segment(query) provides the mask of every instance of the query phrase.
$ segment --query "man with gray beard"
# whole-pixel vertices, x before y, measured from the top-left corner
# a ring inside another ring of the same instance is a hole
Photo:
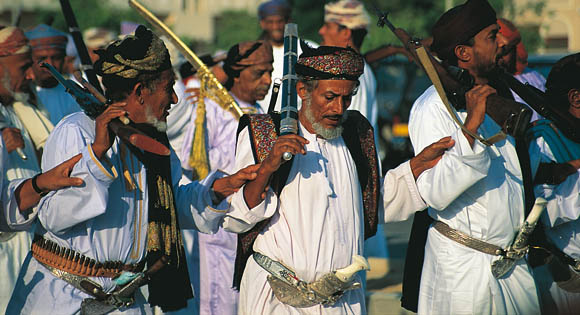
[[[30,178],[41,171],[37,157],[37,150],[41,151],[52,127],[50,121],[33,105],[29,101],[29,86],[32,73],[30,68],[32,64],[30,49],[25,35],[19,28],[0,26],[0,125],[1,133],[7,152],[6,164],[3,165],[5,178],[10,181],[25,178]],[[10,232],[0,232],[0,272],[2,276],[2,285],[0,285],[0,313],[4,313],[16,281],[20,268],[32,241],[32,234],[27,231],[14,233]]]
[[[243,116],[240,122],[236,152],[236,168],[261,162],[256,178],[246,184],[232,196],[230,209],[223,222],[224,229],[239,233],[234,285],[240,289],[239,314],[366,314],[364,289],[351,283],[346,288],[330,285],[335,289],[333,294],[305,293],[310,288],[332,276],[333,271],[348,266],[355,261],[354,255],[362,255],[365,239],[375,234],[378,223],[393,220],[402,220],[426,206],[417,192],[415,180],[422,171],[435,165],[443,152],[455,143],[447,137],[427,148],[411,160],[388,172],[383,180],[380,176],[372,126],[358,111],[347,111],[358,86],[358,80],[364,69],[363,57],[351,48],[322,46],[316,49],[303,46],[303,53],[298,60],[295,69],[299,79],[295,90],[304,103],[298,113],[298,134],[278,136],[280,125],[280,114]],[[282,158],[284,152],[292,152],[293,158],[286,163]],[[360,282],[360,276],[354,275],[354,282]]]
[[[238,127],[238,120],[228,111],[212,100],[206,98],[202,104],[198,102],[193,111],[188,130],[185,135],[182,155],[187,158],[181,161],[184,169],[191,170],[192,179],[203,179],[203,171],[196,167],[200,163],[193,156],[201,150],[200,143],[195,141],[195,134],[204,131],[204,138],[198,138],[205,140],[207,159],[204,163],[209,170],[220,170],[230,173],[234,170],[234,164],[236,145],[236,131]],[[231,287],[236,249],[237,235],[221,229],[214,235],[198,233],[199,253],[199,314],[236,314],[238,294]],[[262,109],[256,102],[263,99],[270,89],[273,57],[272,47],[268,41],[250,41],[237,44],[229,49],[223,68],[228,77],[225,86],[245,114],[262,113]]]

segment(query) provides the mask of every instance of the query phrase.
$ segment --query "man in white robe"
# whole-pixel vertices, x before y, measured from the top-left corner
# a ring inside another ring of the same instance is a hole
[[[48,70],[40,66],[39,62],[45,62],[53,66],[59,72],[63,73],[65,64],[66,48],[68,38],[66,34],[45,24],[41,24],[30,30],[25,33],[29,41],[33,63],[32,68],[34,75],[34,80],[36,85],[35,90],[39,103],[43,105],[47,112],[52,124],[55,125],[64,117],[70,114],[81,110],[80,106],[58,81],[52,76]]]
[[[541,218],[547,240],[551,245],[552,259],[545,266],[534,267],[534,275],[540,294],[543,314],[575,314],[580,307],[580,144],[571,140],[561,131],[555,128],[552,122],[545,120],[540,120],[527,132],[533,136],[531,146],[537,146],[541,153],[540,167],[548,165],[549,169],[537,171],[535,193],[549,201]],[[563,58],[554,65],[548,77],[546,96],[553,108],[557,109],[580,120],[580,86],[578,82],[580,75],[580,54],[574,54]]]
[[[199,268],[200,290],[200,314],[236,314],[238,294],[231,286],[233,280],[234,264],[236,252],[237,234],[220,229],[215,235],[198,234],[200,264]],[[245,114],[251,114],[262,113],[262,109],[256,102],[264,98],[271,84],[272,62],[272,48],[268,41],[251,41],[237,44],[230,48],[228,56],[224,62],[223,68],[228,77],[228,81],[224,84],[237,103]],[[204,101],[205,107],[205,141],[210,171],[220,170],[231,174],[235,168],[236,134],[238,127],[238,119],[214,101],[206,97]],[[186,170],[192,170],[191,158],[197,145],[194,141],[197,130],[198,107],[193,110],[182,150],[182,167]]]
[[[28,102],[30,94],[29,85],[32,74],[30,67],[32,63],[29,47],[24,33],[18,28],[0,26],[0,74],[2,78],[0,86],[0,118],[3,142],[8,153],[4,170],[5,179],[9,181],[24,178],[31,178],[41,170],[37,157],[37,150],[41,150],[52,127],[50,121],[34,106]],[[3,274],[0,289],[0,313],[4,312],[11,295],[21,266],[30,247],[32,236],[31,231],[23,231],[15,233],[0,232],[0,270]]]
[[[179,228],[193,228],[209,233],[214,232],[227,209],[227,202],[221,200],[234,191],[246,180],[255,177],[250,168],[224,179],[223,175],[215,171],[203,181],[183,186],[179,184],[181,173],[178,160],[173,150],[169,157],[141,151],[110,132],[108,126],[111,120],[127,115],[143,133],[168,146],[167,137],[163,131],[169,107],[178,101],[173,88],[175,77],[170,67],[169,55],[162,41],[144,26],[139,26],[134,35],[112,43],[101,54],[94,68],[102,78],[109,98],[115,101],[94,120],[83,113],[76,113],[67,117],[53,132],[47,143],[50,148],[43,157],[43,168],[48,169],[79,153],[83,156],[70,174],[84,180],[85,186],[68,188],[49,193],[39,204],[39,224],[35,242],[28,256],[7,310],[7,314],[34,313],[79,313],[82,303],[109,309],[110,293],[138,275],[122,270],[138,272],[147,264],[147,280],[150,305],[158,305],[165,311],[183,308],[192,295]],[[134,302],[127,300],[111,309],[132,314],[151,312],[151,308],[137,290]]]
[[[328,305],[316,304],[301,309],[281,302],[275,295],[267,279],[269,272],[257,264],[247,247],[282,264],[294,272],[299,279],[308,282],[316,281],[326,274],[352,264],[353,255],[362,255],[364,240],[376,232],[376,223],[391,220],[402,220],[425,206],[415,187],[415,177],[425,169],[435,164],[439,155],[454,143],[448,139],[442,140],[412,160],[389,172],[384,180],[380,180],[373,134],[369,122],[356,111],[346,112],[363,69],[363,57],[351,49],[321,46],[304,52],[298,60],[296,72],[300,77],[297,87],[298,94],[304,103],[299,112],[298,135],[272,136],[277,115],[251,115],[244,121],[249,123],[238,135],[236,154],[236,168],[262,161],[257,177],[232,196],[230,211],[222,224],[227,230],[243,233],[236,261],[236,273],[243,270],[243,277],[237,274],[236,283],[240,288],[239,314],[362,314],[366,313],[364,289],[360,288],[347,291],[337,302]],[[282,154],[286,151],[294,154],[293,160],[282,165]],[[278,169],[285,170],[287,176],[277,174]],[[272,122],[271,129],[266,128],[270,118]],[[360,282],[360,277],[356,274],[355,281]],[[362,151],[354,151],[358,146]]]
[[[340,0],[342,1],[332,2],[325,5],[324,25],[320,28],[319,33],[322,38],[322,45],[344,47],[351,47],[360,53],[360,49],[368,30],[370,19],[362,3],[355,0]],[[373,126],[375,138],[378,141],[379,130],[378,125],[378,109],[376,97],[376,92],[377,84],[372,69],[369,64],[365,60],[364,67],[364,71],[359,80],[360,83],[357,89],[357,93],[353,97],[349,109],[359,111]],[[371,238],[366,241],[365,250],[366,256],[381,258],[383,260],[388,258],[388,252],[386,244],[386,239],[382,223],[378,228],[376,236]],[[388,264],[384,267],[388,268]]]
[[[451,136],[457,144],[444,154],[440,162],[434,167],[424,172],[417,180],[418,191],[429,206],[428,215],[436,221],[428,230],[418,301],[418,314],[539,314],[539,302],[530,268],[524,258],[519,260],[510,272],[497,280],[491,273],[491,263],[500,256],[482,252],[450,238],[453,233],[459,233],[486,243],[486,248],[493,246],[508,248],[524,220],[524,190],[521,167],[516,152],[516,140],[510,136],[490,146],[486,146],[461,129],[450,116],[433,85],[415,103],[411,111],[409,127],[410,136],[415,152],[419,152],[434,140],[444,136]],[[475,78],[475,87],[466,94],[467,111],[459,111],[459,116],[468,131],[488,139],[501,128],[485,114],[486,97],[497,92],[489,86],[487,74],[495,67],[499,54],[508,41],[500,34],[494,9],[485,0],[471,0],[444,13],[435,24],[432,31],[434,40],[431,49],[442,59],[465,69]],[[525,143],[520,143],[524,152],[528,152]],[[440,233],[447,225],[448,231]]]

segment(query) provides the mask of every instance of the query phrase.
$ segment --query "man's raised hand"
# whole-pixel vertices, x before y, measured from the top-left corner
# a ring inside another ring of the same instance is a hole
[[[430,145],[425,148],[416,156],[410,160],[410,165],[413,175],[416,180],[422,172],[435,166],[439,161],[442,157],[445,152],[455,144],[455,141],[450,137],[445,137]]]

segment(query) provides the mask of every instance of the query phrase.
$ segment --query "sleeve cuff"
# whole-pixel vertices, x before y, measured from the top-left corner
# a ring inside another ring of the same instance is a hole
[[[118,177],[117,171],[114,166],[108,163],[102,163],[95,155],[90,144],[81,151],[82,155],[91,174],[96,178],[101,181],[106,183],[110,183]]]
[[[393,173],[397,176],[395,177],[403,178],[407,186],[413,202],[418,208],[426,208],[427,206],[420,194],[414,177],[410,165],[410,161],[406,161],[394,169],[393,168]]]
[[[205,202],[208,206],[206,207],[211,211],[217,213],[224,214],[228,212],[229,206],[229,198],[225,198],[220,201],[217,197],[212,187],[215,180],[228,176],[226,173],[220,170],[210,171],[210,174],[199,183],[207,188],[204,196]]]

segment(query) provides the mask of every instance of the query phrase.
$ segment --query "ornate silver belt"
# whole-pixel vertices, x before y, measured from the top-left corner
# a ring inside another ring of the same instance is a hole
[[[437,220],[433,225],[433,226],[437,231],[446,237],[458,243],[470,248],[486,254],[498,256],[503,256],[506,254],[506,250],[498,246],[491,244],[485,242],[478,239],[472,237],[460,231],[453,229],[446,224]]]

